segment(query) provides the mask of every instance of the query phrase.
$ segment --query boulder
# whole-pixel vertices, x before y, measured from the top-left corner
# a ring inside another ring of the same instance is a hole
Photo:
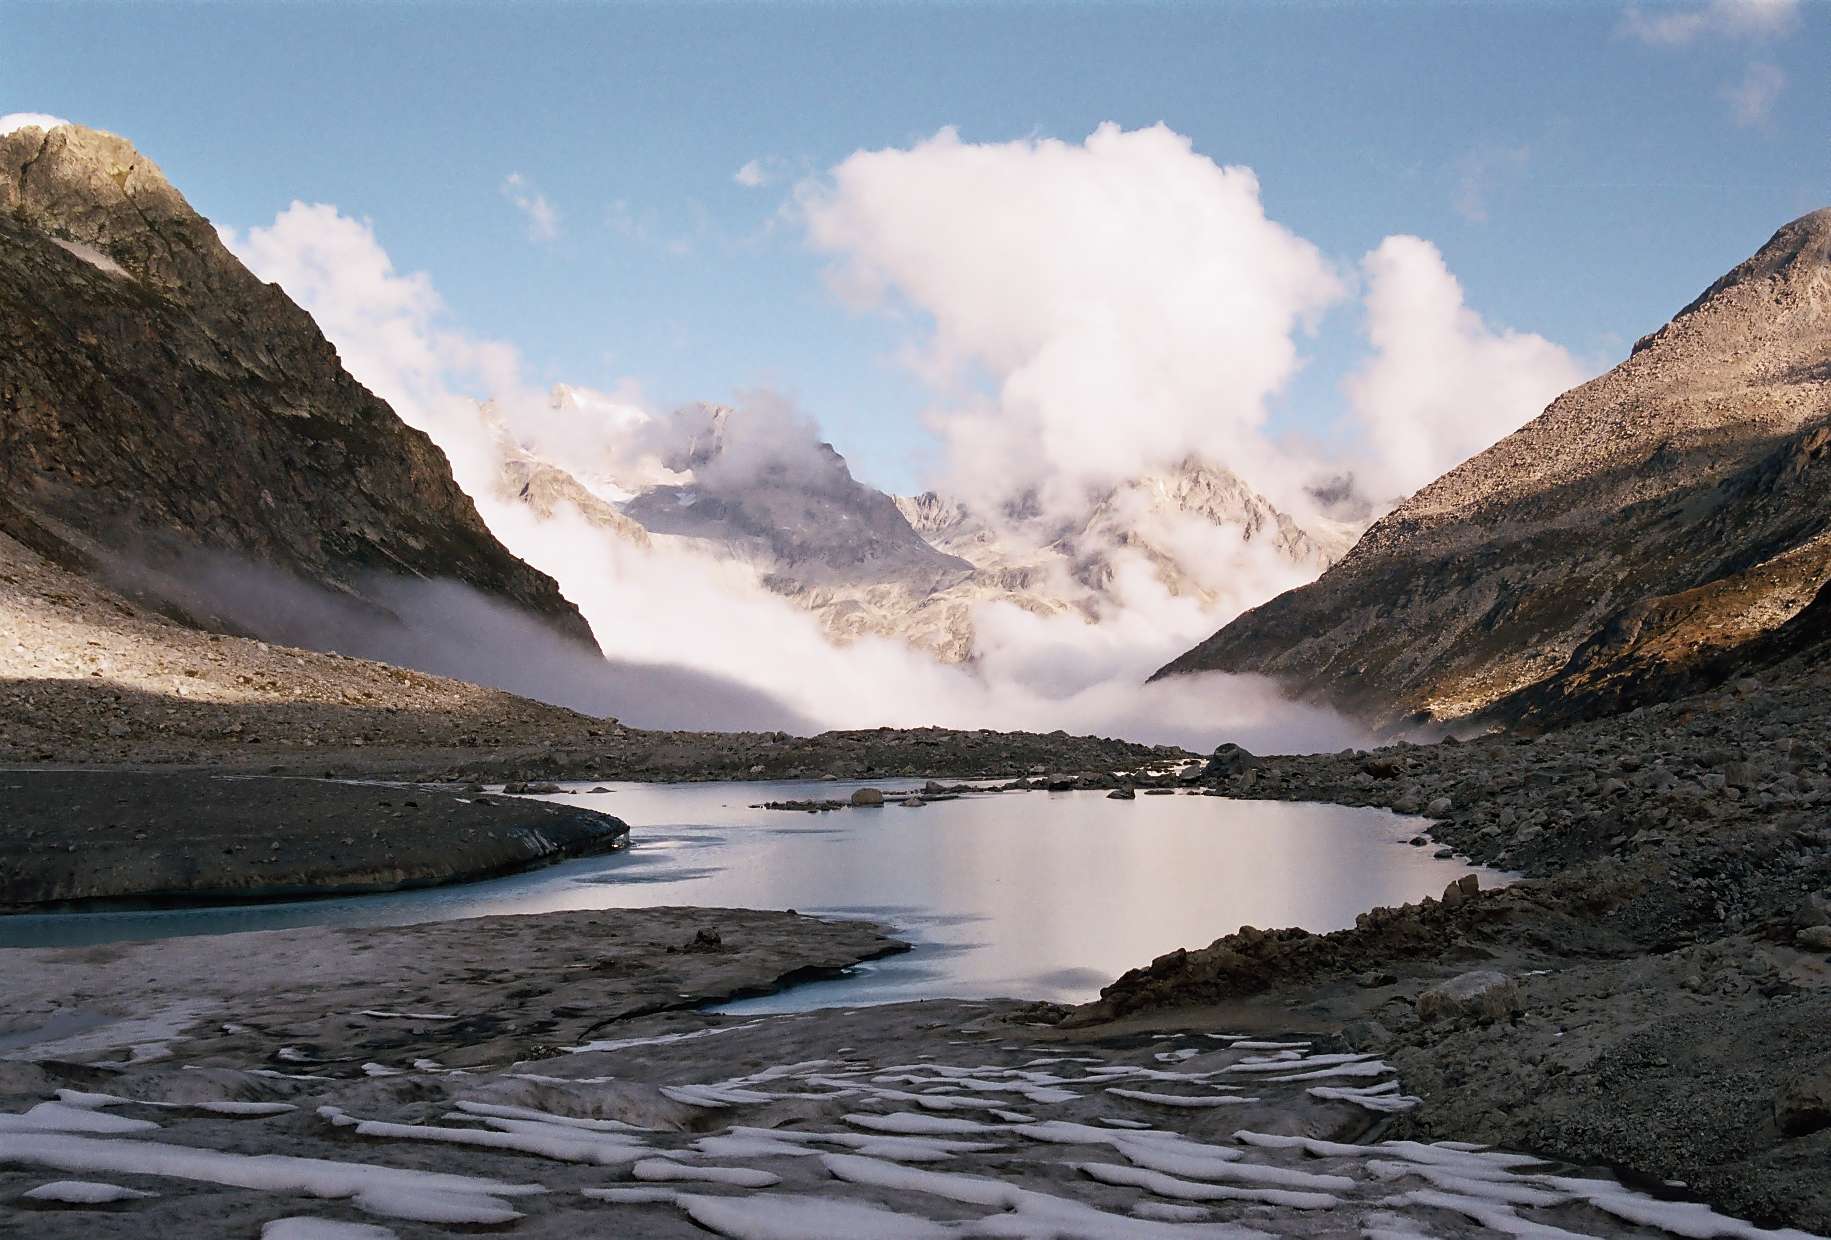
[[[871,787],[866,787],[855,790],[850,798],[850,804],[855,807],[880,807],[884,805],[885,799],[881,790]]]
[[[1136,794],[1130,786],[1121,786],[1110,791],[1107,795],[1107,799],[1124,800],[1134,800]]]
[[[1417,1018],[1426,1023],[1459,1017],[1468,1017],[1482,1022],[1507,1018],[1523,1009],[1517,984],[1503,973],[1491,970],[1477,970],[1462,974],[1419,995],[1416,1004]]]
[[[1831,1056],[1825,1056],[1782,1079],[1775,1096],[1775,1123],[1783,1137],[1796,1138],[1831,1127]]]
[[[1797,929],[1805,929],[1810,927],[1831,925],[1831,892],[1812,892],[1804,899],[1795,914],[1793,924]]]
[[[1831,926],[1825,925],[1807,927],[1798,931],[1795,936],[1795,941],[1798,946],[1810,950],[1831,953]]]
[[[1236,744],[1224,743],[1215,749],[1202,771],[1203,778],[1231,778],[1260,766],[1260,760],[1248,750]]]

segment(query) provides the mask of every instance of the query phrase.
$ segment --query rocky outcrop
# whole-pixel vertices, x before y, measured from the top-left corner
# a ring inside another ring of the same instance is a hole
[[[243,267],[151,162],[119,137],[74,125],[45,130],[27,127],[0,137],[0,530],[66,568],[115,583],[204,628],[221,625],[180,586],[193,553],[254,562],[340,593],[368,599],[366,582],[387,577],[451,579],[531,613],[568,639],[589,646],[590,629],[550,578],[516,559],[490,534],[438,448],[349,375],[310,317],[274,285],[264,284]]]
[[[1332,528],[1306,528],[1230,470],[1191,456],[1172,469],[1131,479],[1096,500],[1082,526],[1062,540],[1059,547],[1077,563],[1082,578],[1104,585],[1111,581],[1110,551],[1123,548],[1143,554],[1172,595],[1212,594],[1199,583],[1199,565],[1185,563],[1165,537],[1165,525],[1182,519],[1235,530],[1243,544],[1268,551],[1272,559],[1318,574],[1346,553],[1354,535]]]
[[[1831,571],[1831,209],[1792,222],[1603,376],[1560,397],[1536,420],[1419,492],[1378,523],[1320,580],[1252,610],[1158,673],[1219,670],[1271,674],[1295,694],[1382,724],[1484,720],[1560,723],[1666,699],[1795,651],[1813,635],[1789,622],[1823,633],[1811,607]]]

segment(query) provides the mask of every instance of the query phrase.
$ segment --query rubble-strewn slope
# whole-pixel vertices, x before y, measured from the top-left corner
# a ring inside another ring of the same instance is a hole
[[[1410,718],[1568,721],[1658,699],[1718,678],[1765,648],[1759,642],[1812,602],[1831,569],[1831,209],[1797,219],[1637,347],[1622,365],[1561,397],[1526,427],[1427,487],[1374,526],[1346,557],[1320,580],[1250,611],[1159,673],[1217,670],[1270,673],[1296,693],[1390,725]]]
[[[360,593],[370,575],[453,579],[527,610],[567,638],[589,645],[589,628],[550,578],[517,560],[490,534],[434,444],[348,375],[313,321],[279,289],[250,275],[149,160],[120,138],[76,125],[46,131],[30,126],[0,137],[0,529],[61,564],[159,598],[168,610],[210,625],[208,606],[187,598],[181,585],[188,554],[198,549],[257,562],[338,591]]]

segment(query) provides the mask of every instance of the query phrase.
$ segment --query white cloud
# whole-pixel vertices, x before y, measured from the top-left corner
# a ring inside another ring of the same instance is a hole
[[[1624,33],[1650,45],[1672,47],[1688,45],[1705,36],[1760,39],[1775,37],[1790,30],[1796,22],[1800,6],[1799,0],[1711,0],[1704,4],[1693,6],[1669,5],[1650,10],[1631,4],[1624,14],[1621,27]]]
[[[17,112],[0,115],[0,137],[23,128],[32,127],[47,130],[72,123],[64,119],[49,114],[26,112]]]
[[[761,188],[769,182],[771,176],[760,160],[753,158],[741,166],[733,176],[735,183],[745,188]]]
[[[498,453],[476,397],[486,394],[513,436],[581,472],[641,439],[646,414],[601,394],[566,389],[559,401],[529,385],[514,348],[457,332],[427,276],[397,271],[369,225],[327,206],[294,203],[268,227],[224,235],[226,244],[260,277],[276,281],[309,311],[340,352],[347,369],[441,446],[490,529],[515,554],[554,577],[588,620],[604,653],[636,669],[629,698],[614,711],[630,722],[709,726],[743,721],[711,715],[683,721],[681,703],[645,700],[640,665],[680,665],[760,691],[823,727],[931,724],[1096,732],[1206,747],[1230,738],[1256,749],[1333,749],[1367,739],[1331,713],[1285,703],[1267,683],[1249,677],[1203,676],[1139,686],[1145,675],[1213,630],[1218,614],[1190,599],[1169,597],[1141,556],[1118,556],[1116,589],[1124,601],[1107,625],[1088,625],[1077,614],[1044,619],[1007,604],[988,604],[974,617],[985,638],[978,667],[946,667],[894,640],[864,639],[842,648],[830,644],[813,615],[766,589],[753,566],[710,558],[661,538],[642,548],[566,512],[544,522],[494,491]],[[1267,562],[1257,588],[1269,593],[1296,581],[1289,566]],[[799,415],[765,408],[765,429],[777,435]],[[1205,531],[1219,549],[1227,532]]]
[[[1750,63],[1742,80],[1723,89],[1722,94],[1730,106],[1732,116],[1738,125],[1746,127],[1758,125],[1766,121],[1787,83],[1786,74],[1775,65],[1763,62]]]
[[[948,130],[909,149],[858,153],[798,196],[811,240],[834,257],[833,283],[862,306],[917,309],[911,353],[935,388],[934,421],[952,451],[953,480],[972,498],[1003,501],[1036,487],[1066,515],[1086,491],[1198,454],[1234,468],[1261,490],[1316,478],[1316,467],[1262,434],[1267,401],[1301,364],[1296,341],[1310,319],[1344,296],[1344,281],[1312,245],[1265,217],[1251,171],[1218,166],[1163,127],[1129,133],[1105,126],[1082,144],[1041,141],[972,146]],[[624,398],[571,390],[560,400],[529,382],[514,348],[459,332],[424,274],[397,272],[369,225],[321,205],[294,204],[270,226],[227,238],[236,253],[311,311],[353,373],[442,446],[491,529],[514,553],[557,578],[613,659],[687,665],[767,694],[823,727],[923,724],[1089,730],[1205,746],[1230,737],[1254,747],[1337,746],[1357,739],[1338,719],[1282,703],[1264,684],[1244,678],[1179,679],[1139,688],[1141,678],[1245,608],[1311,575],[1233,528],[1151,512],[1151,541],[1196,571],[1195,593],[1171,594],[1145,553],[1121,540],[1097,548],[1112,569],[1097,625],[1075,611],[1041,616],[1001,602],[976,607],[977,659],[970,667],[945,667],[893,640],[866,639],[835,648],[812,615],[766,589],[753,566],[715,560],[663,537],[642,549],[566,513],[546,522],[495,494],[500,448],[478,409],[485,396],[511,437],[585,477],[649,459],[669,430]],[[1583,374],[1566,352],[1540,337],[1492,328],[1464,304],[1461,288],[1427,241],[1395,236],[1365,258],[1367,326],[1375,352],[1346,388],[1362,443],[1352,465],[1377,499],[1411,490],[1517,427]],[[813,433],[791,407],[761,399],[751,411],[764,447],[813,443]],[[646,221],[624,208],[612,217],[643,233]],[[643,702],[616,712],[642,723]]]
[[[505,179],[501,188],[503,193],[527,218],[530,235],[536,241],[549,241],[558,237],[560,220],[558,211],[540,191],[520,172],[511,172]]]
[[[909,357],[936,389],[939,406],[929,416],[949,452],[950,488],[988,507],[1007,496],[1037,490],[1046,509],[1072,510],[1086,491],[1198,454],[1248,472],[1268,452],[1259,435],[1268,400],[1300,365],[1295,334],[1343,293],[1343,285],[1317,248],[1266,217],[1251,169],[1217,165],[1163,125],[1128,132],[1106,123],[1080,144],[1044,139],[974,145],[949,128],[910,148],[857,152],[799,195],[811,242],[834,257],[832,285],[856,307],[913,305],[933,326]],[[989,392],[976,391],[974,377],[989,379]]]
[[[621,434],[630,417],[629,398],[573,389],[565,400],[525,379],[518,350],[505,343],[475,338],[452,326],[446,306],[424,273],[399,273],[368,222],[345,216],[332,205],[294,202],[267,227],[250,229],[245,235],[221,229],[224,243],[256,274],[279,285],[311,313],[322,331],[337,347],[346,368],[392,405],[405,422],[429,434],[449,456],[460,485],[475,497],[492,485],[498,460],[492,432],[479,417],[479,401],[489,398],[494,413],[523,442],[558,459],[602,453]]]
[[[1376,353],[1344,383],[1353,416],[1365,438],[1365,458],[1356,474],[1373,499],[1391,500],[1410,493],[1531,420],[1556,396],[1588,377],[1584,368],[1564,349],[1538,335],[1491,327],[1464,302],[1463,290],[1434,245],[1415,236],[1392,236],[1365,257],[1367,331]]]

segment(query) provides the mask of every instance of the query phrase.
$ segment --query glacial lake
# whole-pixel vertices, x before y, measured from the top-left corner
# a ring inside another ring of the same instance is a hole
[[[499,879],[410,892],[205,908],[0,916],[0,947],[65,945],[319,925],[372,926],[566,910],[691,905],[786,909],[817,915],[867,918],[891,925],[916,950],[858,967],[846,976],[731,1005],[728,1011],[765,1012],[925,998],[1009,996],[1085,1002],[1121,973],[1177,947],[1200,947],[1244,924],[1325,931],[1347,927],[1368,907],[1417,901],[1475,867],[1404,843],[1428,824],[1382,810],[1179,795],[1110,801],[1103,792],[984,793],[915,807],[852,808],[816,814],[752,808],[764,801],[847,798],[857,783],[579,784],[546,799],[612,812],[632,825],[629,850]]]

